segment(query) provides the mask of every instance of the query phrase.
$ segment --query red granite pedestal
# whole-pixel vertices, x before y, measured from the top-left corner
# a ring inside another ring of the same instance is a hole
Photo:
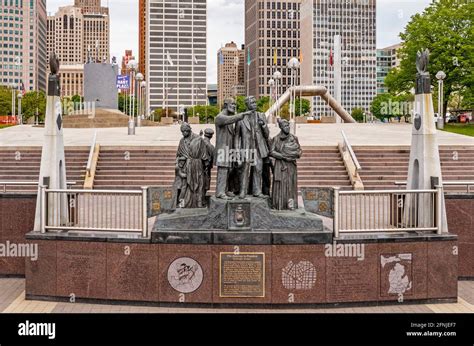
[[[183,305],[194,304],[262,306],[312,306],[316,304],[385,303],[401,304],[416,301],[443,302],[457,300],[457,239],[454,235],[399,239],[342,239],[330,244],[272,245],[233,245],[213,244],[201,245],[179,244],[153,244],[142,240],[138,242],[110,238],[88,239],[79,237],[69,240],[64,237],[31,235],[27,237],[39,246],[39,257],[37,261],[26,260],[26,298],[59,300],[77,299]]]

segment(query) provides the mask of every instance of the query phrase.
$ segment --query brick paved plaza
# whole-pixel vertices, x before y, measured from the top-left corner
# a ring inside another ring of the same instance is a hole
[[[317,146],[336,145],[342,141],[341,129],[345,132],[351,144],[355,146],[366,145],[411,145],[412,124],[394,123],[391,124],[298,124],[297,129],[297,135],[302,146]],[[64,129],[64,138],[65,146],[90,146],[95,131],[97,134],[97,142],[102,146],[176,146],[179,142],[181,136],[179,125],[152,127],[137,127],[135,136],[127,136],[127,128]],[[0,138],[0,146],[4,147],[33,146],[40,146],[44,143],[43,128],[28,126],[17,126],[3,129]],[[446,132],[438,131],[438,142],[440,146],[453,145],[474,145],[474,138]],[[204,125],[192,125],[194,133],[198,133],[206,128],[214,128],[214,124]],[[276,135],[279,130],[276,125],[270,125],[271,135]]]

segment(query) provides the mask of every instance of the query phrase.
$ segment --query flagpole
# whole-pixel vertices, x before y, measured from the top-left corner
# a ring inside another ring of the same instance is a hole
[[[250,66],[251,62],[250,51],[250,47],[247,47],[248,52],[247,61],[248,59],[247,64],[247,96],[250,96],[250,91],[249,93],[250,85]]]
[[[301,75],[301,68],[300,68],[299,72],[299,76],[300,84],[299,82],[300,88],[300,101],[299,99],[300,105],[300,116],[302,116],[302,91],[301,84],[302,86]],[[301,58],[300,60],[302,60]]]
[[[194,112],[195,98],[195,93],[194,76],[194,48],[192,51],[192,58],[191,56],[192,62],[192,101],[193,117],[195,116]]]

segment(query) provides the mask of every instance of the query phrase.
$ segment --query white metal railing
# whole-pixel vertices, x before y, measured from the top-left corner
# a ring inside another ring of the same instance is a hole
[[[96,144],[97,136],[97,131],[95,131],[94,134],[90,149],[88,160],[86,168],[86,173],[89,178],[91,176],[91,172],[93,160],[94,153]]]
[[[7,187],[10,186],[25,187],[29,186],[36,187],[40,184],[36,181],[35,182],[31,181],[0,181],[0,185],[2,188],[3,193],[7,193]],[[77,185],[76,184],[76,182],[67,182],[67,186],[69,187]]]
[[[362,169],[360,164],[357,158],[349,141],[344,131],[341,131],[341,132],[343,139],[343,150],[346,152],[348,152],[354,164],[355,168],[355,175],[357,175]]]
[[[41,211],[41,232],[54,231],[107,232],[140,233],[145,238],[149,238],[147,211],[147,188],[143,186],[141,190],[63,190],[49,189],[44,186],[40,186],[41,201],[40,205]]]
[[[443,193],[443,187],[432,190],[398,190],[358,191],[345,191],[335,188],[334,201],[334,236],[338,238],[341,233],[402,232],[435,231],[440,235],[442,231],[442,214],[441,210]]]
[[[474,187],[474,181],[443,181],[443,187],[447,190],[446,188],[453,187],[464,187],[467,194],[468,193],[474,193],[474,189],[470,189]],[[404,181],[397,181],[393,183],[397,186],[406,186],[408,182]]]

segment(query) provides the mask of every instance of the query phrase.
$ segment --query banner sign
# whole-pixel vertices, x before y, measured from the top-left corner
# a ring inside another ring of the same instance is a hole
[[[130,77],[126,75],[118,75],[116,85],[117,83],[117,89],[122,89],[120,90],[129,89],[130,87]]]

